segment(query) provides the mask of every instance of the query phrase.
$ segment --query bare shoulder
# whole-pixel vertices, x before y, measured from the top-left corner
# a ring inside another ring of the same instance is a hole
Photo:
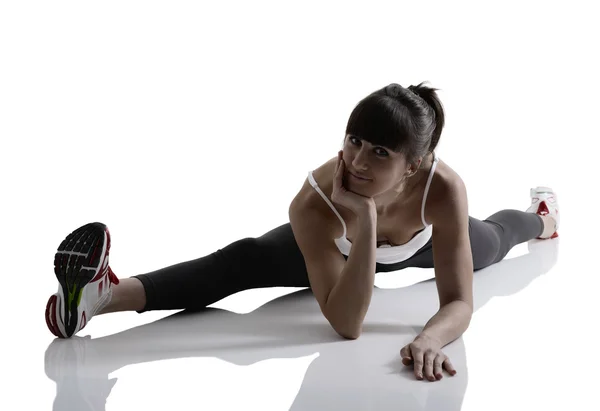
[[[467,207],[467,195],[465,183],[459,174],[446,163],[440,160],[437,168],[431,183],[427,206],[430,211],[431,221],[433,222],[439,218],[444,218],[449,207],[454,206]]]
[[[294,201],[299,206],[303,208],[309,208],[320,214],[326,219],[330,218],[333,214],[330,208],[315,188],[310,183],[307,176],[304,182]],[[333,185],[333,175],[335,164],[335,158],[332,158],[317,168],[313,170],[312,175],[319,188],[327,198],[331,201],[331,196]]]
[[[430,188],[432,195],[442,197],[438,199],[445,199],[445,196],[459,185],[463,184],[463,180],[460,176],[452,167],[442,160],[439,160]]]

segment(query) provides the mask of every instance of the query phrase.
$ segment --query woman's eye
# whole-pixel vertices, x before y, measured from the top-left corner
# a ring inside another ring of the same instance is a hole
[[[377,155],[384,157],[388,155],[387,151],[381,148],[377,148],[375,149],[380,151],[376,153],[378,154]],[[356,138],[354,137],[350,137],[350,139],[349,139],[352,143],[353,144],[357,145],[361,142]],[[357,143],[353,142],[356,141]]]

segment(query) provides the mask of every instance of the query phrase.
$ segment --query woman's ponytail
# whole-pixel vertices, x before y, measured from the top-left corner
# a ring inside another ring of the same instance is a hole
[[[435,126],[431,135],[431,142],[429,148],[429,152],[433,152],[438,144],[441,136],[441,133],[445,123],[445,115],[443,106],[436,92],[439,89],[423,86],[424,82],[422,82],[416,86],[412,85],[407,88],[423,99],[429,106],[432,110],[432,114]]]

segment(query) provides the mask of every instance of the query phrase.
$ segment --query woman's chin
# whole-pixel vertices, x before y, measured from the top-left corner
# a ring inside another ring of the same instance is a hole
[[[363,187],[350,185],[347,190],[353,193],[356,194],[363,196],[370,196],[370,191]]]

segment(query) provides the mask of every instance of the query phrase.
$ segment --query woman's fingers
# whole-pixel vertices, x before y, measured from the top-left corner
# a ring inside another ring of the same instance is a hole
[[[424,358],[423,353],[419,351],[415,352],[415,350],[411,350],[413,354],[414,369],[414,373],[417,379],[421,380],[422,378],[423,380],[423,374]]]
[[[445,361],[443,363],[444,368],[447,370],[450,375],[454,376],[457,372],[450,361],[449,358],[446,357]]]
[[[435,380],[434,372],[433,374],[434,361],[437,353],[433,351],[429,350],[425,352],[424,359],[424,374],[427,379],[431,381]]]
[[[434,361],[433,368],[433,373],[436,379],[439,380],[443,378],[443,374],[442,372],[443,368],[442,365],[445,359],[445,355],[437,355]]]
[[[406,345],[401,349],[400,354],[401,355],[403,364],[407,366],[412,364],[412,358],[409,345]]]

